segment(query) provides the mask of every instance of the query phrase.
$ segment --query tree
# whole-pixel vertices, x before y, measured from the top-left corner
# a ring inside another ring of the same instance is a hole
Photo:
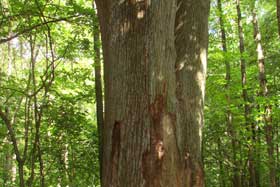
[[[231,75],[231,65],[228,59],[225,57],[226,75],[225,80],[226,78],[226,83],[225,87],[226,91],[226,99],[227,103],[226,110],[226,121],[229,135],[231,136],[231,140],[232,152],[233,152],[232,157],[234,166],[233,169],[233,176],[232,180],[233,186],[237,187],[241,187],[240,167],[237,158],[237,148],[238,144],[236,136],[235,128],[233,125],[233,121],[232,119],[233,117],[231,109],[231,97],[230,93]],[[218,9],[219,13],[219,19],[221,36],[222,48],[224,55],[225,56],[227,52],[227,42],[225,26],[222,4],[221,0],[217,0]]]
[[[260,87],[259,96],[264,99],[267,97],[268,93],[267,82],[265,68],[265,61],[264,50],[262,44],[262,36],[260,32],[259,23],[257,14],[256,9],[256,2],[257,1],[253,0],[252,5],[252,14],[253,20],[252,20],[254,31],[254,37],[256,45],[258,70],[259,78],[259,89]],[[276,173],[275,169],[274,152],[274,144],[273,140],[274,134],[272,120],[271,116],[272,110],[272,106],[265,104],[263,108],[263,106],[257,106],[263,110],[264,110],[263,120],[265,124],[265,131],[266,141],[268,148],[267,147],[269,163],[268,164],[269,168],[270,186],[272,187],[276,187]]]
[[[94,85],[92,74],[92,63],[88,63],[88,59],[92,59],[93,49],[88,41],[92,39],[91,33],[95,15],[90,4],[85,6],[85,1],[80,1],[83,6],[74,2],[67,4],[59,1],[51,2],[37,0],[32,2],[12,1],[0,1],[0,8],[1,22],[0,41],[1,64],[0,69],[0,129],[1,133],[0,142],[1,149],[6,146],[4,153],[0,153],[0,174],[0,186],[57,186],[86,186],[99,184],[99,174],[93,170],[98,167],[97,150],[97,132],[95,124],[93,105],[94,95],[93,89]],[[9,3],[9,7],[3,7],[2,2]],[[73,61],[74,54],[77,59]],[[3,159],[7,158],[7,164]],[[85,171],[92,171],[85,174]],[[91,57],[86,57],[90,53]],[[12,158],[13,154],[17,157]],[[89,115],[90,111],[93,115]],[[14,152],[7,151],[8,149]]]
[[[280,38],[280,0],[276,0],[276,4],[277,18],[278,30],[278,34]]]
[[[95,89],[96,105],[97,121],[99,140],[99,156],[100,172],[100,176],[101,178],[102,170],[102,145],[102,135],[104,123],[103,108],[103,97],[102,80],[102,76],[100,51],[100,33],[99,28],[98,21],[96,21],[93,30],[94,45],[95,59],[94,69],[95,73]],[[93,9],[96,10],[95,4],[93,4]]]
[[[201,130],[203,123],[203,112],[208,36],[208,23],[209,1],[175,1],[165,0],[161,1],[135,0],[127,1],[97,0],[97,6],[101,29],[104,61],[105,85],[105,119],[103,137],[103,159],[102,186],[145,186],[150,187],[165,186],[204,186],[203,171],[201,161]]]
[[[251,135],[249,137],[251,144],[248,145],[248,156],[249,168],[250,178],[249,185],[253,187],[257,187],[257,177],[255,165],[255,160],[254,156],[255,148],[254,144],[255,140],[255,127],[252,121],[250,116],[251,110],[248,92],[247,87],[247,80],[246,73],[247,75],[246,68],[246,60],[244,57],[245,51],[244,36],[242,22],[242,17],[240,4],[240,0],[236,0],[237,18],[238,29],[239,37],[239,49],[241,57],[240,58],[241,75],[242,95],[244,102],[244,113],[245,125],[249,133],[249,135],[251,131]]]

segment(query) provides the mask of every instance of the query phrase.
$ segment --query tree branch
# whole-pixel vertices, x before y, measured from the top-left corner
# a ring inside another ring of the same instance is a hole
[[[9,120],[7,115],[1,110],[0,111],[0,117],[4,122],[8,130],[13,146],[16,156],[16,158],[18,162],[22,162],[20,154],[17,143],[16,137],[14,131],[12,127],[13,126],[11,122],[11,120]]]
[[[68,21],[66,20],[73,18],[81,16],[79,15],[74,15],[72,16],[61,18],[56,19],[48,21],[38,24],[32,26],[21,31],[20,31],[17,33],[11,36],[10,36],[7,38],[0,39],[0,44],[2,44],[12,40],[13,39],[18,37],[23,34],[27,33],[35,29],[46,25],[52,23],[54,23],[62,21]]]

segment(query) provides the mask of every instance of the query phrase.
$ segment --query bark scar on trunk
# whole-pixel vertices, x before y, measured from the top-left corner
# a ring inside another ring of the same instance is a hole
[[[204,186],[204,180],[203,182],[204,175],[202,167],[202,164],[197,161],[192,156],[189,152],[188,150],[185,155],[185,170],[186,174],[188,181],[187,179],[188,183],[187,186],[190,187],[199,187]]]
[[[148,0],[131,0],[129,1],[130,5],[134,6],[131,8],[134,8],[135,16],[138,20],[141,19],[143,19],[144,18],[149,5],[150,4]]]
[[[150,149],[142,155],[142,174],[145,181],[145,187],[154,187],[177,186],[182,186],[183,181],[183,177],[176,171],[183,167],[179,163],[180,159],[176,136],[176,115],[170,112],[167,112],[166,103],[167,103],[166,96],[166,91],[163,91],[163,94],[155,97],[154,102],[150,106],[150,111],[152,122],[150,131],[151,141]],[[166,173],[166,168],[174,171],[171,175]],[[166,86],[163,84],[163,90],[166,90]]]
[[[114,128],[113,126],[112,139],[112,158],[117,154],[118,154],[120,146],[121,136],[121,125],[122,125],[120,121],[115,121]]]
[[[112,167],[111,174],[112,180],[114,184],[118,184],[117,179],[119,177],[115,175],[118,174],[118,163],[120,155],[121,143],[121,129],[122,123],[119,121],[115,121],[112,133],[112,146],[111,159],[111,163]]]
[[[166,108],[166,94],[160,94],[155,97],[155,98],[152,104],[150,104],[149,109],[151,117],[150,138],[152,139],[150,140],[151,144],[149,150],[145,151],[143,155],[142,156],[142,175],[145,181],[145,187],[160,187],[161,185],[160,180],[161,182],[161,177],[162,165],[165,152],[165,150],[163,142],[163,137],[162,118],[164,115]],[[165,87],[167,86],[163,86],[164,90],[163,92],[165,92]]]

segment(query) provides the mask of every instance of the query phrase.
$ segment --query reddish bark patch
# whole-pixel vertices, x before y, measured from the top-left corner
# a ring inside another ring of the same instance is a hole
[[[115,155],[119,154],[120,147],[121,137],[121,122],[117,121],[116,121],[113,128],[112,135],[112,158],[116,156]]]
[[[157,155],[156,151],[154,147],[153,150],[145,152],[142,157],[142,174],[145,181],[145,187],[162,187],[160,182],[161,180],[162,166],[162,162],[163,160],[158,158],[158,153]]]
[[[117,121],[116,121],[113,128],[112,135],[112,145],[111,160],[111,164],[112,168],[111,173],[112,180],[114,184],[118,184],[118,182],[116,182],[118,173],[118,163],[120,155],[121,143],[121,126],[122,126],[121,122]]]
[[[175,134],[176,136],[176,126],[177,118],[175,114],[170,112],[168,112],[169,117],[170,117],[173,130],[173,131]],[[176,141],[176,145],[179,152],[178,143],[177,145],[177,140],[175,139]]]
[[[150,113],[153,121],[153,125],[160,125],[161,118],[165,110],[165,103],[166,103],[165,99],[163,95],[160,95],[156,96],[156,97],[154,101],[150,106]]]
[[[204,185],[204,173],[201,165],[199,163],[196,168],[196,172],[195,179],[196,179],[195,186],[198,187],[203,187]]]
[[[161,94],[163,95],[157,95],[155,98],[153,103],[149,106],[149,110],[152,122],[151,125],[150,132],[150,136],[151,140],[150,150],[145,152],[142,157],[142,174],[145,181],[145,187],[161,187],[161,179],[162,171],[163,159],[165,152],[163,142],[163,134],[162,119],[165,113],[166,109],[166,98],[165,94]],[[163,85],[164,89],[165,91],[165,85],[164,87]]]
[[[162,117],[165,113],[166,112],[166,108],[167,88],[166,82],[163,82],[162,89],[162,94],[156,95],[156,96],[153,103],[149,106],[151,116],[153,121],[153,125],[160,125]]]
[[[201,163],[200,163],[195,159],[193,158],[189,152],[188,151],[185,155],[185,169],[187,177],[187,186],[194,187],[203,187],[204,185],[204,175]]]

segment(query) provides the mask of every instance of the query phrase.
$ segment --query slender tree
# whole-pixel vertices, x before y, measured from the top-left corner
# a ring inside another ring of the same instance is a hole
[[[233,120],[232,122],[233,116],[231,110],[231,99],[230,92],[231,72],[231,66],[229,61],[225,56],[226,74],[226,83],[225,87],[226,91],[226,99],[227,103],[226,118],[228,130],[229,134],[230,134],[231,140],[233,163],[234,164],[233,169],[233,176],[232,180],[233,186],[240,187],[241,187],[241,183],[240,170],[239,162],[237,159],[237,143],[238,145],[235,129],[233,125]],[[227,50],[227,42],[224,18],[221,0],[217,0],[217,2],[219,13],[219,18],[221,37],[222,45],[222,49],[225,55],[228,51]]]
[[[23,170],[24,162],[20,154],[20,152],[18,146],[18,142],[16,138],[14,130],[12,121],[11,120],[7,115],[6,113],[1,110],[0,111],[0,116],[1,118],[4,122],[8,130],[10,136],[14,151],[16,155],[16,159],[18,164],[19,176],[19,185],[20,187],[24,187],[24,172]]]
[[[220,174],[219,179],[220,187],[225,187],[226,185],[225,170],[223,162],[223,154],[221,142],[221,138],[219,136],[217,139],[217,151],[219,155],[219,159],[218,160],[220,173],[218,174]]]
[[[246,66],[246,61],[244,57],[245,50],[244,37],[242,22],[241,10],[240,5],[240,0],[236,0],[237,18],[238,27],[239,41],[239,49],[241,57],[240,59],[241,75],[242,95],[244,102],[244,114],[245,124],[247,128],[248,133],[251,133],[250,138],[252,143],[249,143],[248,157],[250,178],[249,185],[253,187],[256,187],[257,183],[256,182],[256,172],[254,160],[254,145],[253,145],[255,141],[254,134],[254,126],[251,121],[250,116],[251,111],[249,103],[249,98],[247,88]]]
[[[267,96],[268,92],[265,68],[265,61],[264,50],[262,44],[262,40],[261,33],[259,27],[259,23],[257,14],[256,9],[256,1],[254,0],[252,4],[252,15],[253,19],[252,21],[254,29],[254,38],[257,48],[256,47],[259,78],[259,85],[260,89],[259,94],[264,100]],[[270,106],[266,104],[264,106],[265,114],[264,116],[265,130],[266,141],[268,148],[267,147],[269,163],[268,166],[269,167],[270,185],[272,187],[276,187],[276,173],[275,169],[274,152],[274,148],[273,137],[274,137],[272,121],[271,117],[271,113],[272,111],[271,106]],[[261,109],[262,111],[262,106]]]
[[[4,184],[6,184],[13,183],[14,178],[13,167],[13,154],[12,150],[10,150],[10,145],[9,147],[10,142],[9,140],[9,136],[5,138],[4,141],[7,145],[7,150],[9,150],[9,151],[6,152],[6,159],[5,166],[6,174],[3,180],[4,180]],[[11,41],[7,42],[7,76],[9,80],[11,76],[14,72],[13,71],[13,46]],[[11,31],[11,23],[9,23],[8,28],[8,32],[10,35]],[[9,115],[9,110],[10,109],[6,108],[6,115]],[[9,3],[5,6],[9,7]],[[8,133],[7,134],[8,136]]]
[[[102,156],[103,144],[102,135],[104,123],[103,108],[103,98],[102,79],[101,59],[100,52],[100,43],[101,45],[100,36],[100,32],[98,22],[93,23],[95,24],[93,29],[94,41],[94,48],[95,56],[94,60],[95,82],[95,90],[96,102],[97,122],[99,138],[99,152],[100,172],[100,178],[102,178]],[[95,12],[97,10],[93,1],[93,8]]]
[[[278,30],[278,34],[280,38],[280,0],[276,0],[276,4],[277,16]]]

